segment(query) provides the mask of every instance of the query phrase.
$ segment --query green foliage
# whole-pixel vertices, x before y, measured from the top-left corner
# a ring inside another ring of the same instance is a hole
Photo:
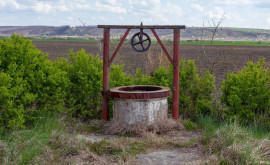
[[[153,84],[161,86],[164,86],[171,87],[172,90],[173,78],[173,71],[172,67],[168,70],[164,67],[159,67],[158,70],[154,71],[153,74]]]
[[[142,69],[141,68],[137,68],[136,71],[136,73],[134,77],[133,76],[133,81],[135,85],[153,85],[153,81],[151,76],[144,75],[142,72]]]
[[[110,82],[110,88],[115,87],[121,86],[136,85],[149,85],[154,84],[151,76],[144,75],[141,68],[137,68],[136,72],[134,76],[130,76],[128,73],[128,75],[123,72],[123,65],[113,65],[109,68],[111,69],[110,74],[109,80]],[[157,85],[156,83],[155,85]]]
[[[102,97],[101,93],[102,89],[102,72],[103,68],[102,60],[90,54],[86,54],[84,50],[75,53],[71,50],[70,55],[70,59],[59,59],[54,62],[47,59],[47,56],[33,46],[30,40],[25,40],[22,36],[12,35],[12,38],[6,38],[0,41],[0,110],[0,123],[2,128],[15,128],[24,127],[26,123],[32,122],[36,117],[42,113],[63,112],[63,107],[65,107],[65,111],[75,117],[86,119],[100,118],[101,114],[101,109]],[[182,60],[180,66],[180,93],[179,97],[180,105],[180,114],[186,117],[195,117],[201,113],[209,113],[212,105],[212,93],[214,89],[214,79],[212,75],[206,72],[203,76],[199,77],[195,66],[194,61],[187,61]],[[124,73],[122,65],[111,65],[109,78],[110,88],[118,86],[137,85],[156,85],[167,86],[172,89],[173,75],[173,70],[172,66],[168,69],[161,67],[153,73],[153,77],[142,74],[142,69],[137,69],[135,75],[131,76]],[[172,101],[172,97],[170,95],[169,100],[170,106]]]
[[[11,129],[24,127],[25,123],[33,121],[36,115],[43,112],[47,113],[53,111],[61,111],[63,106],[66,94],[65,90],[67,86],[67,77],[66,73],[54,67],[51,61],[46,58],[48,57],[32,45],[30,40],[26,40],[21,36],[13,34],[10,38],[5,38],[0,41],[0,114],[0,128],[9,128]]]
[[[180,63],[180,89],[179,94],[180,114],[182,110],[182,112],[184,116],[192,119],[196,118],[199,114],[210,114],[211,112],[213,101],[213,93],[215,89],[215,84],[214,86],[215,79],[213,75],[212,75],[207,71],[201,76],[198,75],[197,71],[196,66],[193,60],[189,60],[186,62],[185,60],[181,60]]]
[[[109,82],[110,88],[121,86],[125,86],[132,85],[134,84],[134,80],[133,79],[130,75],[126,75],[123,71],[123,65],[113,65],[109,68],[111,69],[109,77]]]
[[[0,164],[41,164],[39,163],[34,163],[37,157],[43,155],[45,151],[49,151],[47,146],[50,142],[51,134],[54,132],[63,133],[64,129],[62,124],[59,119],[58,115],[53,114],[51,115],[46,115],[38,119],[34,122],[30,128],[12,131],[0,131]]]
[[[265,62],[264,59],[260,59],[260,61],[256,64],[249,62],[247,64],[240,72],[236,73],[231,73],[227,74],[227,79],[222,82],[221,89],[223,93],[221,98],[221,102],[228,106],[228,109],[224,112],[230,117],[234,117],[238,118],[243,121],[251,121],[255,119],[263,120],[269,118],[270,110],[270,73],[268,69],[264,69]]]
[[[214,76],[207,72],[206,72],[201,76],[198,75],[196,67],[193,60],[184,61],[186,60],[182,60],[180,61],[179,96],[179,103],[180,109],[179,113],[184,117],[192,119],[196,119],[199,114],[210,114],[213,106],[213,93],[215,89],[215,85],[214,84],[215,80]],[[172,66],[168,69],[161,67],[153,73],[153,84],[157,85],[166,86],[170,87],[172,93],[173,87],[173,68]],[[171,95],[169,99],[170,103],[172,100]]]
[[[196,128],[196,124],[191,121],[188,121],[184,122],[185,129],[189,131],[194,131]]]
[[[68,108],[73,116],[85,119],[86,118],[95,118],[100,117],[102,96],[101,98],[102,84],[102,61],[97,57],[95,57],[90,54],[86,54],[84,50],[82,50],[74,54],[71,50],[70,55],[70,62],[69,66],[64,66],[60,64],[61,69],[66,67],[70,83],[69,92],[67,99],[67,104]]]

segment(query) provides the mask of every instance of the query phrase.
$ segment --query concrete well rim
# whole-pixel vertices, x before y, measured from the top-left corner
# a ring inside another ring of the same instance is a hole
[[[130,99],[152,99],[169,97],[170,95],[170,87],[151,85],[133,85],[131,86],[122,86],[113,88],[109,90],[109,97],[113,98]],[[128,91],[124,91],[123,88],[132,88],[137,89],[135,88],[149,89],[151,88],[156,90],[144,90]]]

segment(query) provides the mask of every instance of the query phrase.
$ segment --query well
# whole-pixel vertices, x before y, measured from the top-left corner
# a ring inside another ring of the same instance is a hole
[[[179,117],[179,74],[180,52],[180,29],[185,29],[185,25],[143,25],[142,22],[139,26],[137,25],[98,25],[98,28],[103,28],[103,88],[102,93],[103,97],[102,104],[102,119],[107,122],[109,118],[109,106],[108,102],[109,92],[109,73],[110,67],[113,61],[129,33],[132,29],[136,29],[140,30],[131,38],[131,44],[132,48],[138,52],[142,52],[147,51],[151,44],[150,36],[143,32],[143,30],[150,29],[159,44],[173,67],[172,102],[172,118],[178,121]],[[173,54],[170,55],[165,46],[162,42],[155,30],[156,29],[173,29]],[[120,41],[118,45],[110,57],[110,33],[111,29],[127,29]],[[143,94],[148,95],[148,92],[155,94],[155,91],[149,91]],[[150,101],[143,98],[144,102]],[[130,95],[133,91],[128,91],[131,92],[126,95]],[[144,92],[138,93],[135,92],[135,94],[141,94]],[[115,107],[117,104],[115,98]],[[141,103],[138,100],[136,104]],[[151,104],[145,104],[145,106],[150,105]],[[127,99],[134,99],[133,97]],[[136,100],[140,98],[135,97]],[[157,100],[162,98],[158,97]],[[169,93],[169,91],[166,92]]]
[[[110,89],[109,93],[111,98],[113,98],[113,118],[114,122],[116,122],[119,127],[124,128],[129,128],[133,126],[148,126],[167,119],[168,117],[168,103],[167,99],[170,94],[170,88],[166,87],[158,86],[139,85],[137,86],[128,86],[118,87]]]

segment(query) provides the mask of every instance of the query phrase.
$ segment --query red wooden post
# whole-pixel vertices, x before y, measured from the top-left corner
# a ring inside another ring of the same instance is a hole
[[[180,30],[179,28],[175,28],[174,31],[174,41],[173,64],[173,92],[172,109],[172,115],[173,119],[174,119],[178,120],[179,116],[179,71],[180,53]]]
[[[103,93],[102,111],[102,118],[104,121],[108,121],[108,108],[109,110],[108,103],[108,98],[107,96],[109,88],[109,53],[110,35],[110,28],[104,28],[104,32],[103,47],[103,90],[102,95]]]

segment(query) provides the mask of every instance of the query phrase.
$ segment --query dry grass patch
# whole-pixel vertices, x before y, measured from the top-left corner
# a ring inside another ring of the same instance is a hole
[[[174,130],[178,130],[179,131],[184,130],[184,126],[177,121],[174,120],[169,118],[170,119],[163,120],[155,123],[151,125],[147,126],[144,124],[136,124],[134,127],[133,125],[124,127],[118,123],[118,121],[113,120],[113,119],[104,126],[104,132],[105,134],[122,135],[129,133],[130,133],[141,136],[142,135],[148,132],[150,132],[154,134],[165,134],[170,131]]]
[[[239,124],[238,122],[234,121],[235,122],[224,123],[218,126],[214,123],[208,123],[209,125],[205,124],[205,130],[201,139],[202,144],[204,144],[206,152],[210,155],[217,155],[218,159],[221,164],[270,164],[270,142],[269,137],[264,137],[260,138],[256,137],[254,133]]]

